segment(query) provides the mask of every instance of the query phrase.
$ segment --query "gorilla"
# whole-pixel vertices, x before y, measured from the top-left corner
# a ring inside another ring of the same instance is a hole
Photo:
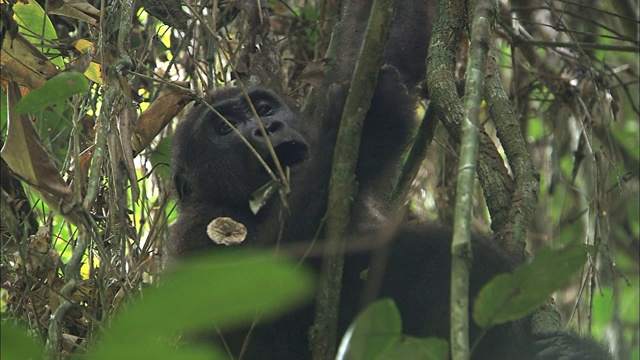
[[[172,173],[178,198],[179,217],[170,230],[169,249],[173,257],[184,258],[196,253],[227,248],[216,244],[206,232],[212,219],[229,217],[247,228],[241,247],[263,247],[313,240],[320,234],[327,203],[329,180],[339,122],[346,95],[344,80],[349,78],[352,68],[343,64],[355,62],[370,7],[370,1],[353,1],[340,26],[346,27],[353,36],[342,44],[337,72],[327,78],[328,98],[319,122],[306,119],[297,108],[282,96],[269,89],[254,87],[244,91],[238,87],[223,88],[210,93],[205,101],[192,109],[178,126],[173,139]],[[425,74],[424,66],[434,13],[432,0],[401,1],[385,53],[385,64],[380,70],[373,98],[365,119],[356,172],[360,192],[354,203],[350,235],[364,237],[385,224],[388,214],[384,205],[391,189],[396,172],[415,126],[415,101],[408,92]],[[449,338],[449,301],[451,230],[428,224],[408,224],[400,227],[388,242],[346,253],[339,313],[339,328],[342,334],[369,299],[362,299],[368,283],[361,276],[383,250],[386,261],[376,297],[392,297],[400,310],[405,334],[423,337],[432,336]],[[493,328],[485,335],[473,355],[474,359],[605,359],[610,356],[594,342],[563,332],[531,334],[528,318]],[[313,306],[309,305],[273,321],[258,324],[251,332],[248,347],[242,348],[249,329],[241,329],[223,334],[225,344],[237,358],[242,350],[242,359],[310,359],[308,332],[313,322]],[[470,289],[472,296],[495,275],[513,270],[519,257],[500,248],[489,237],[475,236],[472,243],[474,257]],[[264,197],[257,207],[251,204],[272,180],[276,162],[288,173],[289,192]],[[320,269],[321,258],[311,257],[305,260],[312,268]],[[479,328],[472,328],[471,341],[480,336]]]

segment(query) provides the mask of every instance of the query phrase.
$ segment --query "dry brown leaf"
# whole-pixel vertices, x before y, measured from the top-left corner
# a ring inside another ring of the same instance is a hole
[[[2,45],[0,60],[0,77],[9,81],[15,81],[19,84],[27,87],[33,89],[40,87],[50,78],[59,73],[54,64],[50,61],[30,42],[21,34],[18,33],[14,39],[5,39]]]
[[[128,81],[127,77],[125,77],[122,73],[118,73],[116,78],[120,87],[121,93],[125,96],[130,100],[139,103],[144,100],[131,86]]]
[[[85,52],[73,61],[73,63],[69,65],[67,69],[68,71],[73,70],[82,73],[86,72],[90,66],[94,58],[95,54],[95,47],[89,47],[86,52]]]
[[[166,87],[160,93],[156,100],[139,116],[132,139],[133,148],[136,154],[140,153],[153,139],[193,98],[188,88],[188,82],[177,82],[175,84],[186,88],[184,90],[174,87]]]
[[[8,128],[6,141],[0,153],[13,172],[18,176],[35,191],[39,194],[41,199],[52,209],[59,213],[72,223],[78,225],[79,216],[73,211],[74,205],[74,198],[73,193],[62,178],[41,141],[31,121],[27,115],[19,115],[14,111],[15,107],[21,96],[17,83],[11,82],[8,87],[7,95],[8,99]]]
[[[326,76],[323,70],[327,62],[325,58],[310,62],[306,65],[301,74],[299,78],[301,82],[310,84],[314,87],[320,87],[323,83]]]
[[[27,268],[30,273],[41,277],[45,277],[53,271],[57,273],[57,266],[59,257],[55,249],[51,245],[51,236],[49,232],[48,226],[40,226],[35,234],[28,237],[28,250],[29,256],[25,259]]]
[[[100,15],[100,10],[97,9],[85,0],[50,0],[47,5],[49,5],[47,9],[50,14],[53,14],[65,16],[81,20],[91,25],[97,26]]]
[[[18,31],[19,27],[17,23],[13,17],[13,11],[10,10],[11,8],[10,4],[6,4],[3,0],[0,6],[0,26],[5,33],[3,36],[9,35],[11,39],[15,38]]]
[[[122,150],[119,155],[126,168],[130,184],[131,197],[133,202],[138,202],[140,191],[138,184],[138,180],[133,159],[134,153],[130,139],[132,138],[131,133],[131,127],[135,120],[135,110],[131,108],[125,108],[120,110],[118,126],[119,134],[119,144]]]
[[[191,18],[186,12],[182,10],[182,5],[180,0],[142,0],[142,3],[146,11],[153,16],[160,20],[164,23],[179,30],[186,31],[188,30],[188,22]]]

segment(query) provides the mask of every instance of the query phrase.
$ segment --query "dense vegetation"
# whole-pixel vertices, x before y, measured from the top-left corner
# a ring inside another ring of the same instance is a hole
[[[63,357],[88,351],[98,358],[117,358],[138,353],[150,358],[175,357],[178,330],[201,328],[214,321],[220,326],[248,320],[259,309],[274,315],[303,300],[311,291],[307,272],[256,254],[244,268],[230,259],[219,259],[215,271],[194,264],[172,278],[157,280],[167,263],[165,256],[166,231],[176,215],[168,166],[172,131],[191,101],[202,96],[202,89],[213,89],[241,80],[247,84],[261,83],[282,90],[301,105],[323,78],[324,56],[340,9],[335,1],[286,0],[256,1],[152,1],[24,2],[11,0],[0,2],[2,159],[1,226],[2,355],[38,358],[43,350]],[[536,198],[526,229],[529,252],[586,243],[594,247],[580,274],[554,295],[565,325],[608,342],[620,359],[639,358],[638,306],[640,231],[639,65],[638,6],[621,0],[584,2],[520,0],[501,5],[491,49],[515,120],[511,131],[523,134],[528,154],[517,154],[516,159],[530,158],[540,177],[539,188],[522,193],[523,199]],[[459,148],[454,129],[440,125],[409,192],[409,217],[452,224]],[[482,163],[506,177],[475,182],[473,226],[477,231],[503,233],[506,223],[517,222],[517,213],[499,213],[503,192],[519,190],[517,163],[506,151],[509,134],[499,133],[495,114],[485,102],[479,115],[496,158],[479,156]],[[460,28],[463,39],[457,49],[455,80],[464,80],[468,57],[468,39]],[[204,350],[191,347],[184,357],[208,356]],[[268,285],[274,281],[292,284],[278,292]],[[424,85],[422,114],[432,91]],[[144,288],[144,304],[136,300]],[[113,318],[128,309],[128,316]]]

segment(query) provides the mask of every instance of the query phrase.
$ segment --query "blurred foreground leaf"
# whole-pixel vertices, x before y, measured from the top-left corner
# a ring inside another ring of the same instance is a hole
[[[10,321],[3,321],[0,327],[1,337],[0,358],[5,359],[41,359],[43,354],[43,347],[31,337],[30,337],[25,329],[16,325]]]
[[[199,358],[207,353],[184,353],[188,349],[179,348],[171,341],[181,334],[190,334],[200,331],[207,331],[248,322],[259,316],[261,320],[289,311],[311,295],[315,284],[309,272],[298,267],[292,262],[276,259],[272,253],[257,253],[230,252],[223,254],[209,254],[186,262],[166,276],[160,287],[149,289],[123,313],[116,317],[111,328],[106,330],[102,341],[92,356],[97,359],[136,358],[151,358],[158,359]],[[189,345],[190,350],[196,350]]]

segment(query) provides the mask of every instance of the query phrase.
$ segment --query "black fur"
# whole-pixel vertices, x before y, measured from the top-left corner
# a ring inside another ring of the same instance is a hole
[[[341,109],[346,95],[342,82],[350,76],[366,21],[370,1],[355,1],[341,24],[354,34],[337,45],[341,57],[333,60],[337,70],[328,77],[329,105],[319,124],[306,119],[279,95],[264,88],[249,89],[248,94],[256,109],[283,166],[290,168],[291,190],[284,205],[277,193],[256,215],[250,210],[249,201],[253,192],[269,181],[269,176],[245,144],[216,114],[203,104],[196,106],[179,126],[174,136],[172,168],[180,215],[172,227],[169,246],[173,256],[180,257],[224,246],[214,244],[206,234],[207,223],[219,216],[230,217],[246,226],[249,234],[241,246],[270,246],[278,242],[287,243],[314,239],[327,209],[328,184]],[[385,56],[386,65],[380,72],[374,97],[365,122],[356,174],[361,194],[356,199],[351,233],[363,236],[385,222],[385,200],[390,191],[396,168],[414,127],[414,102],[406,91],[424,77],[424,64],[433,12],[428,10],[431,2],[423,0],[403,1]],[[380,280],[380,290],[374,297],[393,297],[401,311],[405,333],[418,336],[449,337],[450,231],[427,225],[409,225],[401,228],[390,241],[384,274]],[[527,319],[491,329],[475,352],[474,359],[578,359],[584,341],[564,333],[545,334],[531,337]],[[272,322],[261,324],[254,330],[244,359],[309,359],[307,332],[314,318],[312,305]],[[250,110],[245,95],[237,87],[215,91],[206,101],[228,119],[273,169],[266,143]],[[347,252],[340,309],[340,331],[344,331],[362,306],[372,299],[363,299],[362,295],[373,281],[361,281],[361,273],[370,267],[375,269],[379,262],[370,263],[381,246],[371,245],[367,251]],[[516,257],[497,247],[490,239],[475,237],[473,241],[474,261],[471,283],[472,294],[495,275],[513,270]],[[242,344],[246,330],[225,334],[225,341],[236,355]],[[592,345],[585,351],[606,357],[605,352]],[[307,261],[312,267],[319,268],[319,259],[313,258]],[[478,337],[479,331],[473,328],[472,338]]]
[[[535,354],[535,360],[591,360],[612,359],[611,354],[605,349],[603,345],[588,337],[581,337],[574,334],[558,331],[534,334],[529,345],[528,353]]]
[[[269,181],[269,177],[254,155],[235,133],[218,134],[216,127],[226,126],[206,105],[197,105],[187,116],[174,134],[173,175],[179,197],[180,218],[172,228],[172,252],[177,256],[214,245],[205,233],[206,226],[211,220],[220,216],[230,217],[246,225],[249,233],[247,244],[273,244],[279,230],[281,203],[277,195],[255,216],[248,206],[253,192]],[[312,239],[325,213],[329,176],[337,129],[336,115],[318,126],[305,119],[278,96],[269,90],[257,88],[249,91],[250,98],[266,102],[273,108],[274,115],[260,117],[270,134],[270,139],[283,166],[290,166],[291,191],[287,199],[288,209],[305,209],[287,213],[290,226],[285,227],[282,242]],[[398,72],[393,67],[384,67],[379,76],[379,86],[374,96],[363,134],[357,177],[363,193],[372,193],[371,189],[383,187],[389,191],[392,184],[391,175],[406,145],[413,126],[413,104],[400,80]],[[269,163],[269,154],[244,97],[238,88],[228,88],[214,93],[210,100],[221,114],[236,124],[237,128],[263,158]],[[368,200],[364,198],[355,206],[363,213],[378,212]],[[340,97],[345,93],[340,89],[334,92],[334,97]],[[180,240],[189,237],[189,241]]]

